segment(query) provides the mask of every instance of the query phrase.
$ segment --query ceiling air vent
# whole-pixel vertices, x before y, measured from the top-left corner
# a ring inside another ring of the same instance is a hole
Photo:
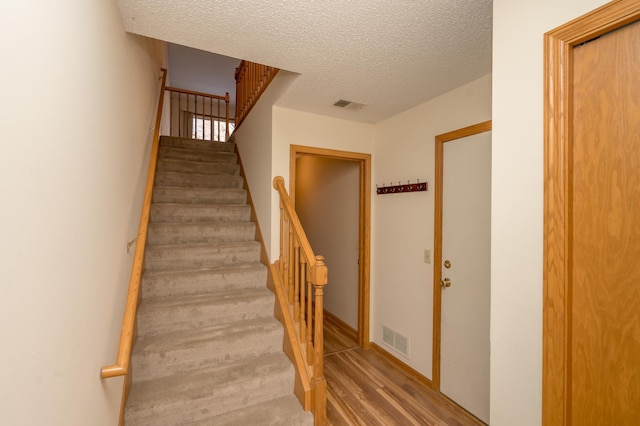
[[[343,108],[347,110],[358,111],[362,109],[365,105],[365,104],[358,103],[346,100],[341,99],[337,101],[333,104],[333,105],[337,107]]]

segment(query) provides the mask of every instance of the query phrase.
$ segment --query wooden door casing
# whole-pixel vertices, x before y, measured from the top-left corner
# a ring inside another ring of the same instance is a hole
[[[434,282],[433,289],[433,342],[432,387],[437,391],[441,392],[441,336],[442,290],[439,283],[442,276],[442,266],[443,260],[442,247],[443,231],[442,227],[443,221],[442,209],[443,203],[443,167],[444,143],[486,132],[491,131],[492,127],[491,120],[435,136],[435,164],[434,187],[434,248],[433,257],[434,273],[433,278]]]
[[[605,48],[614,56],[606,59],[576,54],[576,46],[602,36],[603,42],[608,34],[640,19],[640,0],[623,0],[610,3],[545,35],[545,174],[543,344],[543,425],[598,424],[638,424],[640,417],[636,407],[640,407],[640,378],[638,345],[640,340],[638,281],[633,258],[638,259],[637,247],[639,219],[638,210],[638,178],[629,172],[638,173],[638,130],[623,130],[635,135],[636,147],[629,147],[628,141],[612,144],[603,142],[614,137],[601,128],[603,122],[624,127],[623,118],[616,109],[628,100],[624,94],[638,98],[638,93],[613,93],[616,75],[626,82],[638,79],[638,68],[625,76],[618,64],[606,70],[619,53],[619,47],[638,45],[638,41],[620,41],[618,46]],[[602,64],[607,75],[604,79],[581,71]],[[613,102],[596,97],[612,93]],[[623,155],[616,155],[616,146],[625,150]],[[619,237],[618,244],[610,244]]]

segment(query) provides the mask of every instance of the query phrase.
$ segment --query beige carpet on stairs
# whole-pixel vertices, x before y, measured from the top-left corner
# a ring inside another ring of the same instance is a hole
[[[255,239],[255,224],[250,221],[250,212],[232,143],[217,143],[176,138],[161,137],[142,282],[141,301],[137,317],[138,335],[132,357],[132,385],[125,413],[125,425],[313,425],[313,415],[304,411],[293,393],[294,369],[283,351],[283,328],[274,316],[274,297],[266,286],[266,267],[260,263],[260,245]]]

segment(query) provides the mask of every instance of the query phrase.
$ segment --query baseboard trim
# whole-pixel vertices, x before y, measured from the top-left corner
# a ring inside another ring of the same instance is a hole
[[[380,346],[373,342],[370,342],[370,347],[384,357],[408,374],[414,379],[430,388],[440,396],[445,401],[458,411],[467,417],[471,421],[480,426],[486,426],[486,424],[475,416],[466,410],[454,401],[449,398],[438,390],[434,388],[432,381],[400,360]]]
[[[325,318],[336,323],[337,326],[341,328],[344,333],[350,338],[356,342],[358,341],[358,334],[357,330],[352,327],[345,322],[334,314],[330,312],[323,308],[323,314]]]
[[[393,355],[377,344],[373,342],[370,343],[370,348],[374,350],[393,363],[402,370],[408,374],[413,378],[419,382],[434,390],[432,381],[420,373],[416,370],[406,364]]]

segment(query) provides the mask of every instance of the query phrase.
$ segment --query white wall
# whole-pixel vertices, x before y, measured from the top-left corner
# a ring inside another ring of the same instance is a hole
[[[0,71],[4,102],[0,102],[0,193],[3,197],[0,212],[0,279],[2,290],[0,301],[0,363],[4,366],[0,383],[0,425],[115,425],[119,413],[122,378],[101,381],[98,370],[115,360],[132,258],[126,251],[126,242],[136,236],[158,92],[162,45],[124,32],[116,1],[24,0],[5,3],[0,18],[0,50],[3,56]]]
[[[289,174],[290,145],[299,145],[369,154],[373,151],[373,132],[374,126],[371,124],[354,122],[313,114],[296,111],[276,106],[273,110],[273,152],[272,177],[281,176],[285,179],[285,185],[288,190]],[[278,199],[276,194],[273,190],[272,201],[273,210],[272,231],[273,235],[278,235],[279,227]],[[279,253],[279,242],[277,237],[271,240],[271,253]]]
[[[429,182],[429,191],[422,192],[373,196],[374,216],[372,235],[372,264],[371,340],[388,349],[404,362],[428,378],[432,376],[433,265],[424,263],[424,249],[433,250],[434,204],[433,182],[434,168],[434,139],[436,135],[491,119],[491,76],[488,75],[380,123],[375,126],[375,151],[373,157],[373,168],[376,179],[373,183],[381,186],[420,180]],[[382,344],[382,328],[384,324],[410,339],[410,354],[408,358]]]
[[[311,246],[317,255],[323,255],[328,269],[328,282],[324,292],[324,309],[336,316],[354,329],[358,330],[359,250],[359,197],[360,163],[353,161],[313,156],[300,156],[296,161],[296,192],[295,196],[296,210]]]
[[[178,88],[224,96],[226,92],[230,92],[230,118],[235,117],[235,69],[240,65],[240,59],[214,54],[209,52],[171,43],[167,43],[169,67],[172,74],[172,86]],[[224,102],[221,108],[224,112]]]
[[[539,425],[541,421],[542,319],[543,163],[543,34],[548,31],[605,3],[601,0],[544,0],[533,2],[526,0],[494,0],[493,33],[493,82],[492,266],[491,347],[491,422],[492,426],[513,425]]]
[[[272,263],[276,260],[279,252],[279,233],[272,234],[275,226],[279,226],[279,202],[272,183],[275,176],[272,171],[273,167],[272,153],[274,144],[273,137],[273,105],[299,75],[281,70],[276,76],[237,130],[233,134],[240,154],[257,217],[266,248]],[[271,249],[275,243],[276,249]]]

